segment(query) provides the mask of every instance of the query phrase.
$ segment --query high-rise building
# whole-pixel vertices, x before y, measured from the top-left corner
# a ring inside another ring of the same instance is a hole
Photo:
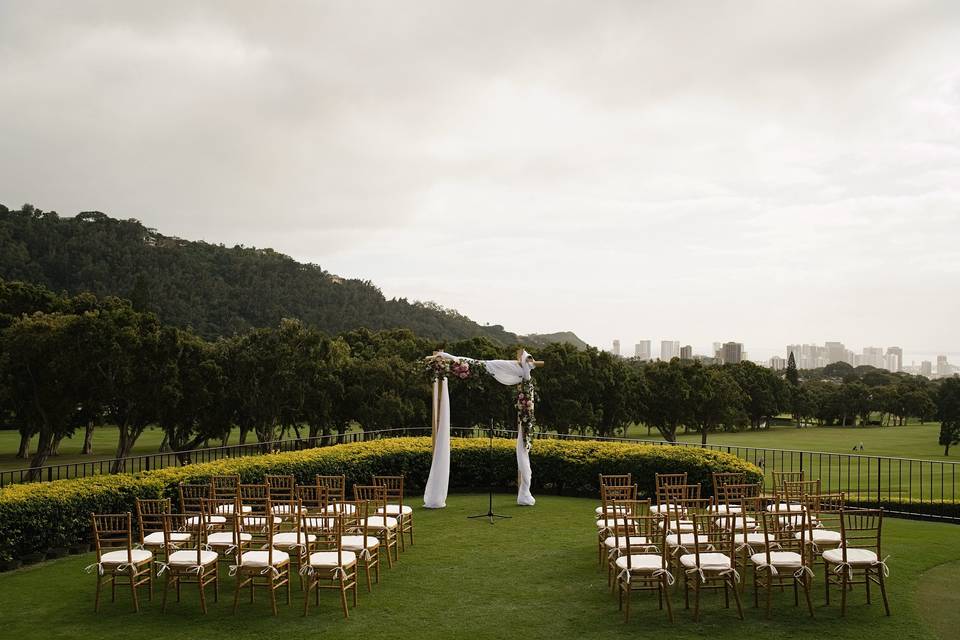
[[[620,343],[620,339],[613,339],[612,351],[613,355],[617,356],[621,355]]]
[[[647,361],[651,360],[651,340],[642,340],[635,344],[635,357],[642,361]]]
[[[825,342],[826,356],[826,364],[830,364],[836,362],[847,362],[852,364],[851,359],[848,354],[848,351],[843,343],[839,342]]]
[[[872,366],[878,368],[884,368],[886,363],[884,357],[884,349],[880,347],[864,347],[862,351],[862,356],[859,364]]]
[[[769,359],[769,367],[775,371],[785,370],[787,365],[787,359],[777,355],[775,355]]]
[[[927,377],[931,377],[933,373],[932,363],[925,360],[921,362],[920,369],[920,374]]]
[[[899,372],[903,370],[903,351],[901,347],[897,347],[888,347],[886,352],[887,358],[887,366],[888,370],[894,373]]]
[[[693,360],[693,351],[691,345],[684,345],[680,350],[680,360]]]
[[[937,365],[936,372],[938,376],[948,376],[950,373],[950,366],[948,363],[946,355],[937,355]]]
[[[661,347],[660,360],[668,362],[675,357],[679,357],[680,345],[679,341],[662,340],[661,343]]]
[[[736,364],[742,361],[743,355],[743,343],[727,342],[722,344],[722,362],[725,364]]]

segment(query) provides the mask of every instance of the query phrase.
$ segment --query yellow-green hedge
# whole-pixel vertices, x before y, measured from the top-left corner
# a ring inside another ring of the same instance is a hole
[[[12,486],[0,492],[0,562],[7,562],[33,553],[68,548],[90,540],[90,512],[133,512],[136,498],[176,497],[176,483],[204,481],[213,475],[238,473],[244,483],[261,482],[265,474],[293,474],[300,483],[312,482],[316,474],[333,475],[346,474],[348,485],[367,483],[374,474],[404,474],[409,504],[417,506],[431,466],[430,438],[395,438],[285,453],[229,459],[130,475],[103,476]],[[599,473],[632,473],[643,494],[651,495],[656,473],[687,472],[691,482],[701,482],[706,492],[711,491],[710,474],[715,471],[746,471],[753,482],[763,479],[760,469],[729,454],[691,448],[596,442],[537,440],[532,452],[533,491],[586,496],[597,496]],[[515,440],[494,440],[492,458],[486,440],[452,439],[450,489],[455,491],[486,487],[491,480],[498,489],[516,489]]]

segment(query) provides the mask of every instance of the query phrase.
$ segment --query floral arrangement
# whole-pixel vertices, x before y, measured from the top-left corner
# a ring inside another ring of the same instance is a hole
[[[536,394],[535,388],[532,379],[528,379],[522,381],[517,387],[516,403],[518,428],[521,432],[527,451],[531,451],[535,424],[535,415],[534,413]]]
[[[427,372],[432,379],[441,379],[449,376],[463,380],[477,377],[486,371],[482,365],[476,365],[471,368],[470,362],[466,360],[448,360],[441,358],[434,358],[428,361]]]

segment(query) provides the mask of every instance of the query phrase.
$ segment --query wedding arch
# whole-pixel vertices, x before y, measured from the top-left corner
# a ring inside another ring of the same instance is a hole
[[[530,491],[532,475],[529,454],[533,437],[535,391],[531,373],[533,369],[545,363],[536,360],[523,349],[518,349],[516,360],[480,360],[455,356],[441,350],[426,358],[433,376],[433,409],[432,414],[433,454],[430,472],[424,495],[424,508],[444,508],[448,492],[450,471],[450,406],[448,376],[463,379],[479,375],[481,370],[490,375],[498,382],[504,385],[517,387],[516,399],[517,421],[518,505],[534,506],[535,500]]]

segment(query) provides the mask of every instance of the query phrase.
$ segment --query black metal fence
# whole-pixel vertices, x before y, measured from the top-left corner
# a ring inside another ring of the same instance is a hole
[[[893,514],[960,523],[960,507],[958,500],[958,462],[781,449],[708,444],[705,449],[729,453],[764,469],[767,486],[772,489],[772,471],[803,471],[807,479],[820,479],[822,492],[844,492],[850,501],[859,505],[880,505]],[[299,450],[328,445],[368,441],[391,437],[429,434],[430,428],[357,431],[314,438],[293,439],[127,457],[127,458],[82,462],[0,472],[0,487],[16,483],[53,480],[113,473],[130,473],[222,459]],[[668,443],[663,441],[626,438],[608,438],[567,434],[539,433],[536,438],[624,442],[661,446],[702,447],[697,443]],[[484,429],[453,429],[454,437],[487,437],[488,431]],[[516,437],[516,431],[496,430],[497,437]]]

